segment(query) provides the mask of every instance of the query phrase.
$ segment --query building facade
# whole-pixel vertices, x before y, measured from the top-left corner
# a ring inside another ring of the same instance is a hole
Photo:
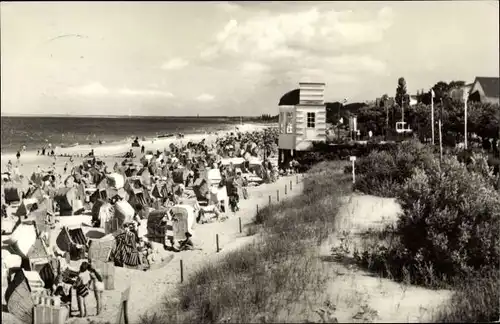
[[[326,107],[324,97],[325,83],[320,83],[304,82],[299,84],[299,88],[292,91],[284,95],[281,99],[279,105],[279,135],[280,163],[291,158],[296,151],[306,151],[311,149],[314,142],[322,141],[326,141]]]
[[[499,104],[500,100],[500,83],[498,77],[476,77],[474,83],[473,83],[469,93],[469,101],[478,101],[484,103]]]

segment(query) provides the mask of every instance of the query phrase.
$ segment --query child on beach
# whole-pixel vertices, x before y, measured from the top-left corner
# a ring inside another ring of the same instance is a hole
[[[89,293],[89,286],[91,282],[91,278],[90,273],[88,270],[89,267],[87,262],[83,262],[80,267],[78,278],[75,283],[75,287],[77,295],[78,305],[79,310],[80,314],[80,317],[87,317],[87,311],[86,298]]]
[[[194,247],[194,245],[191,239],[192,235],[191,233],[187,232],[185,233],[186,239],[184,240],[180,240],[179,243],[179,251],[192,250]]]
[[[166,224],[165,232],[164,243],[163,245],[165,250],[169,250],[170,249],[175,250],[174,234],[173,229],[173,224],[176,220],[168,210],[168,213],[167,211],[162,219],[162,223]],[[170,243],[170,247],[168,247],[167,242]]]
[[[89,272],[91,280],[90,284],[93,290],[94,290],[94,294],[96,301],[96,305],[97,309],[96,312],[96,316],[97,316],[101,313],[102,309],[102,295],[104,290],[104,286],[103,279],[99,273],[92,265],[89,260]]]

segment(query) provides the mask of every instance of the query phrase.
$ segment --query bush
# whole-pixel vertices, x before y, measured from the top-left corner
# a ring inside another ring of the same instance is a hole
[[[321,162],[330,161],[348,161],[349,156],[355,156],[360,157],[367,156],[371,152],[376,150],[379,151],[388,151],[395,150],[398,144],[394,143],[372,143],[366,144],[354,143],[334,145],[331,145],[327,143],[319,142],[314,144],[313,149],[310,151],[301,153],[296,156],[297,160],[300,164],[303,171],[307,171],[313,166]]]
[[[419,142],[413,140],[406,142],[402,142],[397,148],[385,151],[373,151],[367,156],[356,161],[356,182],[354,189],[367,194],[371,194],[384,197],[395,197],[403,184],[411,175],[414,168],[427,165],[435,158],[431,148],[425,146]],[[348,173],[352,173],[352,166],[348,165],[343,172]]]
[[[464,275],[485,266],[499,266],[500,248],[498,244],[499,232],[498,222],[500,218],[500,196],[486,180],[483,175],[475,172],[470,172],[453,157],[445,157],[440,169],[437,162],[424,170],[417,168],[413,176],[405,185],[398,199],[401,204],[404,214],[400,217],[397,228],[402,238],[402,243],[414,259],[426,263],[431,263],[437,272],[449,276]]]

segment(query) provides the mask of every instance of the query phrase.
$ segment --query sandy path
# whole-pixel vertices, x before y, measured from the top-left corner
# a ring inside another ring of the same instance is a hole
[[[280,177],[277,182],[249,188],[250,199],[240,201],[240,211],[234,215],[230,214],[229,219],[223,222],[217,222],[195,226],[194,231],[194,243],[203,249],[200,251],[185,251],[177,253],[164,251],[160,246],[159,250],[163,256],[173,254],[174,258],[168,265],[161,269],[145,272],[115,267],[115,290],[104,292],[104,305],[103,312],[99,317],[91,316],[86,319],[72,318],[67,323],[87,323],[89,319],[99,321],[115,323],[119,309],[119,304],[122,292],[131,286],[131,296],[128,306],[130,323],[137,323],[140,315],[149,310],[154,310],[156,305],[161,303],[165,295],[174,295],[175,289],[180,281],[179,260],[183,259],[184,267],[184,278],[189,277],[198,268],[211,260],[215,260],[226,253],[235,249],[251,241],[252,237],[245,236],[244,226],[250,223],[255,214],[257,203],[261,207],[268,203],[268,198],[270,194],[274,203],[276,199],[276,191],[280,189],[280,199],[293,197],[302,191],[302,183],[296,184],[296,176]],[[93,298],[89,298],[88,304],[90,316],[95,314],[95,304]],[[293,191],[288,190],[288,195],[284,196],[284,185],[289,186],[289,181],[293,181]],[[215,235],[219,235],[220,252],[216,254]],[[243,234],[239,233],[238,217],[242,219]]]
[[[332,258],[330,248],[339,245],[342,231],[349,232],[351,252],[359,240],[355,235],[370,228],[380,228],[384,225],[392,223],[396,220],[401,209],[394,199],[369,196],[352,195],[351,197],[346,198],[338,216],[336,233],[329,241],[322,245],[320,254],[324,257],[325,270],[333,274],[327,286],[327,294],[330,300],[336,305],[337,309],[334,315],[341,322],[359,322],[360,320],[352,317],[361,311],[361,306],[368,306],[364,315],[370,322],[429,322],[436,307],[444,303],[451,295],[451,291],[445,290],[432,290],[410,285],[400,284],[388,279],[379,278],[347,262],[339,262]],[[376,315],[369,315],[369,310],[376,311]]]

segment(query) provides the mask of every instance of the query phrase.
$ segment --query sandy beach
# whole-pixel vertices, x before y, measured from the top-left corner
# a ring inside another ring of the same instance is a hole
[[[1,155],[1,171],[5,173],[7,164],[9,160],[15,165],[18,164],[20,169],[21,174],[29,176],[35,171],[38,165],[43,170],[49,168],[55,161],[56,172],[63,174],[63,169],[66,161],[70,167],[69,157],[62,157],[58,155],[74,155],[74,165],[80,164],[84,159],[81,155],[86,156],[93,148],[95,156],[101,158],[111,169],[116,161],[119,163],[124,159],[123,155],[131,149],[136,156],[140,157],[141,147],[131,147],[132,139],[128,141],[90,145],[80,145],[72,147],[63,148],[57,147],[55,149],[56,158],[38,155],[36,151],[29,151],[23,152],[18,163],[14,152]],[[171,137],[165,138],[146,138],[145,142],[139,139],[139,143],[145,146],[146,151],[150,150],[154,152],[158,150],[162,151],[171,144],[186,144],[190,142],[198,143],[204,139],[207,144],[213,142],[218,138],[235,131],[236,130],[228,130],[228,131],[209,134],[187,134],[182,138]],[[248,124],[237,125],[239,132],[249,132],[263,129],[274,125]]]

